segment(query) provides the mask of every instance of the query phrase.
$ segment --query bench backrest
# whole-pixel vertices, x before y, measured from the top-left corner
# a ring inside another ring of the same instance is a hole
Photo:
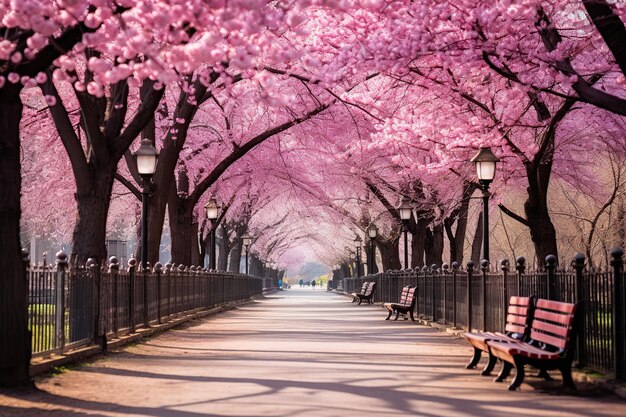
[[[363,284],[361,289],[360,294],[364,294],[366,291],[370,283],[371,282],[365,281]]]
[[[365,295],[363,296],[370,296],[372,295],[374,291],[376,286],[376,282],[375,281],[368,283],[370,284],[367,288],[363,294]]]
[[[510,299],[507,314],[505,332],[515,338],[522,340],[528,340],[530,325],[532,318],[532,297],[522,297],[512,296]]]
[[[407,286],[403,287],[401,296],[399,304],[403,306],[412,306],[414,302],[415,298],[415,287],[410,286]]]
[[[536,346],[538,342],[542,348],[550,348],[550,346],[557,348],[560,352],[566,350],[572,337],[572,332],[576,308],[575,304],[554,301],[542,299],[538,299],[535,308],[533,321],[531,327],[530,338]]]

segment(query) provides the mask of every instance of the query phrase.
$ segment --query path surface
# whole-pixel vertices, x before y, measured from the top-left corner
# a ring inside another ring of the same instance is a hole
[[[626,416],[626,402],[612,397],[571,397],[552,389],[548,395],[525,383],[519,392],[508,392],[505,387],[463,368],[471,352],[462,342],[449,335],[403,321],[389,322],[380,307],[356,306],[344,297],[319,290],[291,289],[182,329],[175,330],[59,375],[37,381],[38,390],[16,393],[0,392],[0,417],[50,416],[54,417],[101,416],[193,417],[206,416],[283,416],[287,417],[398,416],[475,416],[492,417],[513,416]]]

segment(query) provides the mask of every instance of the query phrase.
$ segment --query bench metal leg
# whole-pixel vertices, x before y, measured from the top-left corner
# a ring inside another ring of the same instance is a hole
[[[387,318],[384,320],[389,320],[393,312],[393,310],[389,310],[389,312]]]
[[[466,369],[471,369],[475,368],[481,358],[482,350],[478,349],[479,348],[474,347],[474,352],[473,356],[470,361],[466,366]]]
[[[549,374],[547,370],[545,369],[541,369],[538,375],[538,377],[542,378],[546,381],[552,381],[553,379]]]
[[[412,309],[410,311],[410,317],[413,322],[415,322],[414,313]]]
[[[489,376],[493,370],[497,361],[497,357],[493,355],[489,354],[488,362],[485,367],[481,373],[482,376]]]
[[[396,311],[396,315],[394,321],[397,321],[399,317],[400,311],[398,311],[400,310]]]
[[[521,360],[520,360],[516,357],[514,357],[515,362],[516,374],[515,378],[512,382],[508,387],[508,389],[512,391],[518,389],[521,384],[522,384],[525,377],[525,374],[524,365]]]
[[[502,367],[500,372],[496,378],[495,377],[494,382],[502,382],[509,376],[511,371],[513,367],[513,365],[508,362],[504,361],[502,361]]]
[[[571,370],[571,364],[567,364],[565,365],[559,369],[561,372],[563,379],[563,385],[568,388],[575,390],[577,389],[572,377]]]
[[[363,299],[360,297],[359,296],[359,300],[357,305],[361,305]]]

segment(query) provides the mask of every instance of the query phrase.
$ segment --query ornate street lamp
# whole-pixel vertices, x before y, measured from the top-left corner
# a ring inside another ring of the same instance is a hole
[[[496,169],[496,164],[501,160],[494,155],[489,147],[481,147],[479,151],[470,161],[475,164],[478,178],[483,194],[483,259],[489,261],[489,230],[488,209],[489,197],[490,199],[489,186],[495,177]]]
[[[360,273],[361,253],[361,245],[362,241],[361,237],[357,235],[355,239],[354,239],[356,251],[356,278],[360,277]]]
[[[141,265],[143,270],[147,269],[148,243],[148,231],[147,227],[148,221],[148,208],[151,180],[155,172],[158,154],[151,140],[146,138],[141,141],[141,145],[133,155],[136,159],[138,172],[142,179],[142,214],[141,233],[142,237],[141,250]]]
[[[216,261],[216,226],[215,221],[219,215],[219,207],[214,196],[209,201],[205,206],[207,217],[211,222],[211,240],[209,261],[210,261],[209,269],[213,270],[217,270]]]
[[[368,273],[373,275],[375,264],[376,264],[375,259],[375,239],[378,233],[378,228],[374,223],[370,223],[367,229],[367,233],[370,240],[370,250],[368,268]]]
[[[242,242],[245,248],[245,273],[248,274],[249,272],[249,261],[248,263],[249,248],[252,242],[252,240],[251,236],[247,233],[245,233],[242,237]]]
[[[413,208],[410,201],[407,197],[403,197],[400,205],[397,209],[399,213],[403,225],[404,239],[404,266],[406,270],[409,266],[408,265],[408,240],[407,235],[408,227],[408,223],[411,217]]]

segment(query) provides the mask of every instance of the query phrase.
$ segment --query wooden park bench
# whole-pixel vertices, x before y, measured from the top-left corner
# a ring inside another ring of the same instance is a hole
[[[373,296],[375,292],[376,286],[376,282],[369,282],[368,286],[363,293],[356,293],[356,297],[358,298],[358,305],[360,305],[363,301],[367,301],[369,304],[373,304]]]
[[[384,307],[388,309],[389,313],[386,320],[389,320],[392,314],[395,312],[396,316],[394,320],[398,320],[399,315],[409,313],[412,321],[415,321],[414,316],[414,310],[416,298],[415,297],[415,287],[409,286],[405,286],[402,290],[401,298],[399,303],[383,303]]]
[[[510,373],[513,367],[516,369],[516,375],[512,383],[508,386],[508,390],[515,390],[522,384],[525,375],[524,366],[528,364],[540,370],[540,375],[547,379],[551,379],[546,371],[558,369],[561,373],[563,378],[563,385],[572,389],[576,389],[571,373],[575,336],[574,320],[576,308],[575,304],[554,301],[542,299],[538,299],[533,314],[533,318],[528,342],[507,342],[491,340],[487,342],[490,354],[502,360],[503,364],[502,370],[495,381],[502,382]]]
[[[362,284],[362,287],[360,291],[361,292],[352,292],[351,295],[353,298],[352,302],[355,302],[359,300],[359,296],[358,298],[357,294],[365,294],[366,291],[370,284],[370,282],[366,281]]]
[[[531,320],[532,320],[532,297],[521,297],[513,296],[510,299],[507,311],[506,323],[504,333],[500,332],[468,332],[463,334],[463,337],[471,344],[474,349],[474,354],[470,361],[466,366],[467,369],[472,369],[477,365],[481,357],[482,352],[489,352],[487,342],[491,340],[506,342],[528,341]],[[489,375],[495,366],[497,358],[489,353],[489,359],[487,364],[481,374],[484,375]]]

